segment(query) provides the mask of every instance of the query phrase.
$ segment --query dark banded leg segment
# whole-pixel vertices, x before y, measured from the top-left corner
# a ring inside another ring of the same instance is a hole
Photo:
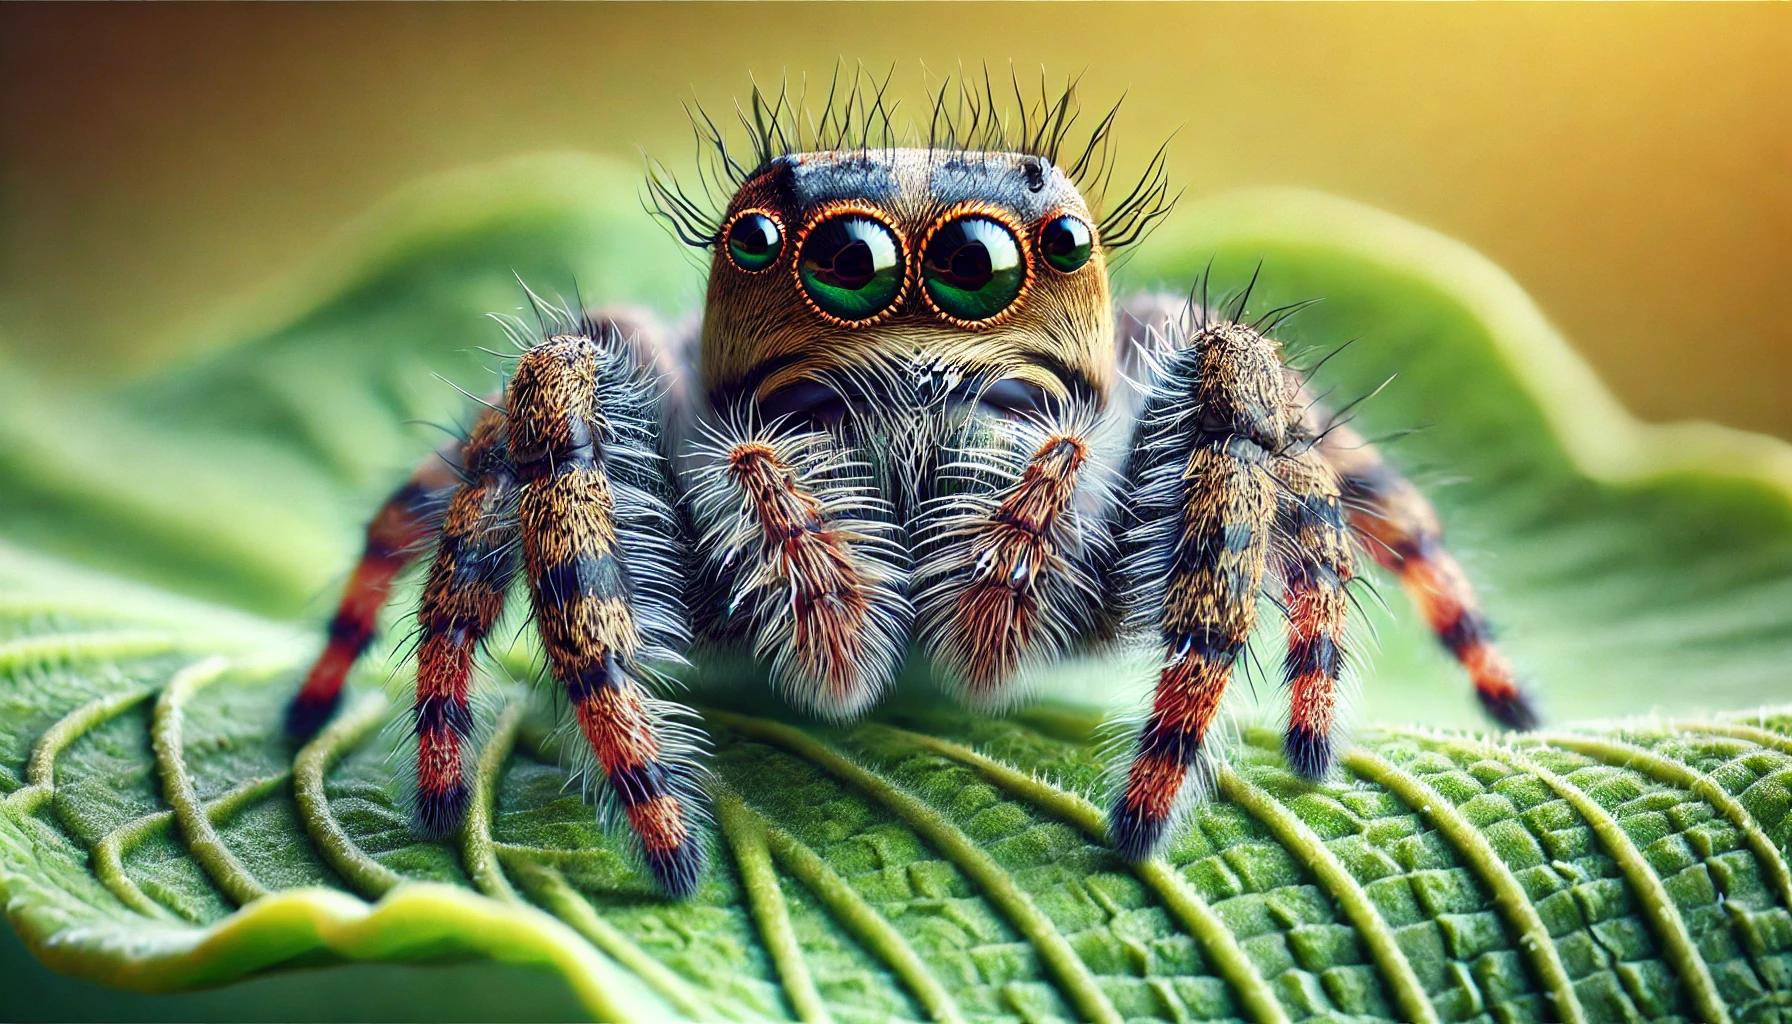
[[[1110,829],[1116,850],[1131,860],[1153,855],[1168,829],[1219,709],[1236,661],[1256,622],[1256,605],[1268,552],[1276,496],[1261,453],[1231,452],[1222,440],[1218,446],[1200,448],[1190,459],[1183,479],[1186,502],[1167,575],[1158,630],[1165,654],[1149,714],[1119,798],[1110,814]]]
[[[516,482],[505,448],[505,419],[501,411],[487,410],[476,423],[463,451],[467,479],[450,498],[418,611],[419,634],[413,725],[417,747],[413,816],[419,833],[437,839],[456,831],[465,815],[470,795],[465,774],[471,761],[463,749],[473,727],[470,699],[476,655],[504,609],[505,597],[516,571]]]
[[[1106,554],[1106,524],[1083,525],[1077,518],[1078,489],[1091,453],[1082,430],[1044,431],[1015,424],[1018,470],[1001,463],[1006,452],[966,453],[944,471],[965,476],[966,490],[928,500],[916,531],[922,551],[916,584],[919,637],[966,702],[979,707],[999,706],[1014,697],[1009,685],[1024,666],[1064,655],[1089,629],[1102,595],[1090,563]]]
[[[1338,685],[1345,659],[1345,632],[1350,608],[1345,588],[1354,574],[1354,561],[1335,474],[1314,449],[1278,461],[1276,476],[1280,485],[1278,525],[1288,644],[1284,676],[1289,690],[1290,710],[1283,748],[1289,767],[1315,782],[1328,776],[1334,759],[1332,738]]]
[[[1160,846],[1185,795],[1191,771],[1203,785],[1204,750],[1235,663],[1255,625],[1257,605],[1270,552],[1277,501],[1272,452],[1283,448],[1292,403],[1274,344],[1235,324],[1206,325],[1180,349],[1155,361],[1128,474],[1128,507],[1136,522],[1126,536],[1127,555],[1120,571],[1138,631],[1159,637],[1164,655],[1148,718],[1110,814],[1110,831],[1115,850],[1131,860],[1151,857]]]
[[[1360,534],[1369,553],[1382,566],[1394,574],[1440,641],[1466,669],[1479,701],[1490,716],[1510,729],[1535,729],[1540,719],[1527,693],[1518,682],[1510,662],[1493,642],[1491,628],[1461,567],[1445,546],[1441,526],[1432,505],[1410,482],[1390,467],[1374,448],[1348,427],[1335,427],[1327,433],[1320,449],[1341,479],[1351,527]]]
[[[639,845],[649,871],[666,895],[679,899],[693,894],[704,870],[705,847],[696,827],[702,800],[696,769],[661,703],[650,698],[643,687],[643,655],[666,656],[669,645],[683,643],[682,611],[670,593],[676,572],[667,549],[676,538],[641,531],[670,530],[673,520],[652,492],[628,482],[656,464],[657,455],[638,441],[651,427],[640,418],[638,380],[625,352],[604,340],[568,335],[547,339],[523,355],[510,386],[511,446],[520,481],[519,520],[535,618],[555,679],[563,686],[594,763]],[[670,627],[675,636],[653,635]]]
[[[459,440],[421,462],[408,480],[388,498],[367,526],[363,552],[328,626],[328,642],[285,711],[285,732],[295,740],[310,739],[334,714],[340,703],[343,684],[350,670],[375,639],[378,613],[388,599],[395,579],[416,559],[435,527],[434,515],[457,484],[462,455]]]

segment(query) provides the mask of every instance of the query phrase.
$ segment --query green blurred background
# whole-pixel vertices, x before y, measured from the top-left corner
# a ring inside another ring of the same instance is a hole
[[[755,74],[826,73],[839,56],[888,69],[912,99],[924,64],[938,74],[965,63],[1085,73],[1085,96],[1094,103],[1128,93],[1121,139],[1138,158],[1176,129],[1172,171],[1192,196],[1253,184],[1307,185],[1377,205],[1463,239],[1512,271],[1636,412],[1650,419],[1700,417],[1792,437],[1792,108],[1792,10],[1785,5],[1044,5],[46,6],[0,6],[0,232],[0,341],[53,371],[127,375],[191,347],[216,309],[288,268],[380,198],[421,175],[534,150],[571,148],[690,161],[682,98],[725,107]]]

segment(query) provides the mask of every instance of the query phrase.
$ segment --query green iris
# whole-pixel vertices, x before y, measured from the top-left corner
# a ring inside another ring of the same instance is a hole
[[[799,264],[799,277],[808,296],[822,311],[846,321],[869,320],[885,310],[897,297],[903,285],[903,262],[898,241],[889,228],[875,218],[847,212],[823,221],[812,229],[803,241]]]
[[[998,315],[1015,301],[1025,284],[1025,268],[1018,242],[1005,225],[988,217],[968,215],[950,221],[935,231],[927,247],[922,273],[929,298],[948,316],[967,321],[982,321]]]
[[[731,259],[742,270],[752,272],[765,269],[774,263],[781,251],[782,237],[776,222],[764,214],[750,213],[738,218],[730,227],[727,239],[727,248]]]
[[[1088,262],[1093,252],[1093,239],[1090,227],[1080,219],[1066,215],[1053,220],[1045,226],[1041,233],[1041,248],[1046,262],[1054,269],[1064,273],[1074,272]]]

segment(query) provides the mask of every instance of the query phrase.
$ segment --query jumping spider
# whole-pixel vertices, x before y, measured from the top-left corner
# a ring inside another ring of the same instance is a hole
[[[1509,727],[1535,722],[1425,499],[1363,440],[1322,413],[1270,334],[1283,310],[1247,323],[1243,303],[1109,298],[1109,257],[1168,206],[1160,159],[1130,196],[1098,221],[1077,182],[1100,181],[1110,115],[1078,158],[1061,160],[1070,96],[1007,124],[974,109],[968,126],[937,115],[926,145],[873,144],[862,97],[803,133],[792,104],[754,97],[754,160],[717,152],[731,196],[715,218],[661,176],[649,188],[677,235],[709,252],[708,300],[692,346],[636,312],[556,313],[518,337],[521,357],[466,437],[428,459],[376,515],[319,660],[288,710],[289,731],[309,736],[336,708],[345,674],[368,645],[394,577],[424,550],[434,550],[418,612],[415,822],[430,837],[452,831],[466,814],[473,666],[519,570],[527,578],[535,625],[592,758],[586,771],[620,810],[660,888],[673,898],[692,894],[703,868],[704,772],[681,706],[653,695],[691,644],[748,647],[794,706],[829,720],[854,720],[879,700],[912,646],[931,659],[949,688],[973,706],[999,707],[1016,699],[1030,668],[1088,647],[1127,641],[1154,649],[1160,666],[1151,708],[1110,806],[1111,843],[1126,858],[1150,857],[1204,777],[1203,744],[1267,587],[1286,619],[1287,763],[1309,779],[1327,775],[1357,543],[1399,578],[1439,638],[1463,664],[1486,711]]]

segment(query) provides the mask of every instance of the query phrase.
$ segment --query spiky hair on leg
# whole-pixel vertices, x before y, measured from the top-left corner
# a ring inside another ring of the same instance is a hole
[[[501,408],[489,407],[479,416],[463,447],[462,482],[447,502],[417,613],[415,696],[411,715],[414,750],[411,799],[415,828],[425,838],[438,839],[458,829],[467,809],[476,720],[473,709],[485,644],[505,609],[507,594],[518,572],[516,478],[509,458],[506,416]]]
[[[1119,710],[1104,717],[1093,736],[1093,745],[1102,771],[1089,796],[1109,809],[1109,835],[1116,852],[1128,860],[1139,861],[1164,852],[1195,809],[1216,794],[1223,752],[1235,744],[1238,730],[1236,718],[1228,713],[1220,715],[1184,770],[1181,781],[1157,815],[1139,815],[1137,806],[1127,810],[1124,801],[1139,752],[1139,739],[1153,721],[1149,706]],[[1130,644],[1121,663],[1154,672],[1162,656],[1156,644]]]
[[[520,484],[518,516],[534,621],[570,710],[570,729],[581,737],[572,775],[599,806],[599,819],[648,870],[666,894],[681,899],[696,890],[707,859],[705,782],[702,743],[675,704],[659,698],[673,683],[663,670],[680,663],[690,636],[681,583],[688,574],[688,547],[664,450],[663,381],[652,361],[610,321],[591,319],[531,296],[539,334],[517,338],[522,352],[507,387],[512,455]]]
[[[1351,598],[1348,589],[1355,578],[1353,542],[1345,521],[1338,477],[1314,447],[1307,447],[1278,459],[1272,472],[1279,488],[1276,537],[1271,552],[1271,577],[1280,582],[1278,605],[1284,622],[1286,641],[1283,678],[1288,695],[1288,714],[1283,747],[1288,767],[1309,781],[1324,781],[1333,771],[1336,751],[1344,745],[1340,727],[1349,686]]]
[[[1103,602],[1101,569],[1113,556],[1109,464],[1102,449],[1099,420],[1093,409],[1079,408],[1062,415],[1020,419],[971,418],[944,446],[913,528],[916,554],[915,593],[918,638],[942,672],[947,688],[968,705],[989,710],[1002,709],[1026,698],[1033,668],[1062,659],[1092,633]]]
[[[458,436],[449,444],[427,457],[398,489],[391,494],[366,527],[361,557],[347,582],[327,628],[325,649],[316,658],[302,686],[287,705],[284,721],[286,735],[297,742],[311,739],[336,712],[348,675],[376,640],[380,615],[394,587],[418,559],[434,548],[450,498],[461,481],[461,461],[464,436]]]
[[[666,698],[681,687],[667,670],[682,665],[691,638],[683,582],[692,564],[665,456],[660,405],[665,387],[622,336],[606,325],[595,332],[600,348],[595,374],[603,427],[597,431],[600,466],[611,484],[617,555],[625,567],[631,636],[620,670],[640,685],[629,710],[647,724],[657,750],[633,773],[607,769],[590,743],[568,747],[579,752],[572,774],[589,800],[595,794],[599,820],[612,836],[620,837],[630,861],[646,868],[667,893],[682,896],[694,892],[706,861],[709,808],[708,740],[689,708]],[[638,809],[665,795],[681,810],[686,841],[677,852],[647,848]],[[566,725],[589,738],[582,707]]]
[[[1173,348],[1146,358],[1147,390],[1128,467],[1124,502],[1132,522],[1123,535],[1123,554],[1117,575],[1131,633],[1156,641],[1161,659],[1151,709],[1122,788],[1111,802],[1110,826],[1115,847],[1129,857],[1149,856],[1167,835],[1173,811],[1192,771],[1211,750],[1210,736],[1235,669],[1253,632],[1275,535],[1279,488],[1273,471],[1289,443],[1295,387],[1272,340],[1231,318],[1207,322]]]
[[[598,464],[609,484],[618,547],[627,559],[631,604],[639,632],[638,660],[646,665],[670,668],[684,665],[691,636],[683,582],[692,562],[690,541],[677,508],[677,492],[672,473],[664,403],[669,385],[659,365],[614,318],[596,318],[568,304],[547,299],[524,287],[533,319],[507,315],[495,316],[520,353],[555,339],[583,339],[590,345],[594,402],[594,437]]]
[[[889,503],[880,497],[866,461],[836,433],[761,424],[752,412],[742,410],[718,422],[701,422],[687,477],[702,550],[708,553],[708,572],[719,581],[724,619],[741,619],[757,659],[770,665],[773,682],[794,706],[828,720],[845,721],[864,713],[890,685],[903,659],[912,612],[907,596],[907,558],[895,535]]]

